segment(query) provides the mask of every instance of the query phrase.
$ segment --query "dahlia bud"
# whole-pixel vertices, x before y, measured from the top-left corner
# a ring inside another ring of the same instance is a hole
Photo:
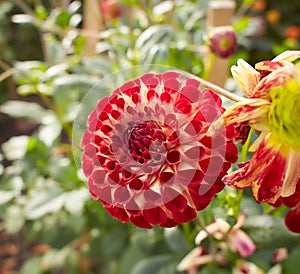
[[[121,5],[119,1],[109,0],[102,0],[100,4],[100,8],[102,15],[105,20],[109,20],[116,19],[121,17],[123,12]]]
[[[218,56],[222,58],[227,58],[231,56],[235,53],[236,50],[238,45],[237,42],[237,37],[235,31],[229,26],[220,26],[222,27],[217,27],[212,29],[210,33],[208,35],[208,44],[212,52]]]

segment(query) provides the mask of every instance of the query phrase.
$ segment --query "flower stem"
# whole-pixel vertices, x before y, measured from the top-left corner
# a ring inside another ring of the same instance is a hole
[[[211,89],[216,92],[216,93],[225,97],[233,101],[238,102],[243,101],[244,99],[244,98],[238,95],[234,94],[233,93],[228,91],[221,87],[210,82],[200,78],[200,82],[205,86]]]

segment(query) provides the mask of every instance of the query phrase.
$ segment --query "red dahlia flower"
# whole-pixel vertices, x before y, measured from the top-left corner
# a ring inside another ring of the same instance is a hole
[[[241,165],[240,169],[223,178],[225,183],[239,189],[252,187],[254,197],[259,203],[266,202],[277,205],[282,203],[293,209],[287,215],[285,220],[288,228],[293,231],[300,233],[300,106],[300,72],[298,67],[291,62],[300,57],[300,51],[286,51],[271,61],[266,61],[256,64],[255,69],[242,60],[238,60],[238,65],[232,68],[232,75],[244,92],[250,98],[239,102],[225,112],[222,116],[226,125],[235,124],[247,124],[261,135],[249,149],[255,153],[250,161]]]
[[[215,136],[209,136],[208,131],[210,124],[220,117],[224,110],[221,106],[221,99],[214,93],[207,89],[200,90],[200,82],[193,79],[182,79],[178,72],[168,72],[163,74],[147,74],[137,79],[128,82],[116,90],[108,97],[101,99],[88,118],[87,127],[82,140],[82,146],[84,150],[82,160],[83,170],[88,180],[88,187],[93,198],[99,200],[112,216],[124,222],[131,222],[142,228],[150,228],[154,225],[169,227],[193,220],[196,216],[196,211],[205,208],[213,198],[215,194],[223,189],[224,185],[221,180],[233,162],[237,160],[237,149],[229,139],[233,136],[231,127],[225,128]]]
[[[208,43],[210,48],[213,53],[222,58],[227,58],[233,55],[235,52],[238,46],[236,33],[235,32],[231,26],[223,26],[219,27],[216,27],[211,30],[209,34],[209,39]]]

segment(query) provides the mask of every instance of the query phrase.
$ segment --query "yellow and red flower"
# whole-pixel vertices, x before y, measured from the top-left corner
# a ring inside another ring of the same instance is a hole
[[[234,78],[248,98],[239,102],[225,112],[222,116],[226,125],[233,124],[237,125],[246,124],[260,135],[250,148],[254,153],[252,160],[241,164],[239,169],[224,178],[225,183],[241,190],[252,186],[253,194],[259,203],[266,202],[276,205],[283,204],[293,209],[287,215],[285,220],[288,228],[292,231],[300,233],[300,71],[298,66],[291,63],[300,57],[300,51],[286,51],[270,61],[264,61],[256,64],[255,69],[243,60],[239,60],[237,66],[233,66],[231,70]]]
[[[225,188],[222,179],[233,162],[237,161],[237,150],[232,141],[233,135],[233,127],[229,126],[214,136],[207,134],[211,123],[219,119],[224,110],[221,105],[221,98],[208,89],[200,89],[201,83],[195,79],[182,78],[179,72],[168,72],[163,74],[147,74],[126,83],[115,91],[111,95],[100,100],[88,119],[87,128],[82,139],[82,146],[84,150],[82,160],[83,171],[88,179],[88,187],[93,198],[100,201],[109,213],[114,217],[124,222],[131,222],[142,228],[150,228],[154,225],[169,227],[193,220],[196,216],[196,211],[205,208],[213,198],[215,194]]]

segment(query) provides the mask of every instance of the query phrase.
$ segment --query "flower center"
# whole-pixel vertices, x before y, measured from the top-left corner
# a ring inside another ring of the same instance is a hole
[[[300,85],[294,80],[290,80],[285,86],[272,88],[270,91],[271,104],[269,114],[269,121],[272,127],[272,131],[279,141],[291,147],[296,151],[300,151],[300,89]]]
[[[141,121],[135,124],[130,128],[129,133],[128,140],[129,152],[132,158],[136,161],[141,164],[145,164],[152,160],[152,162],[160,163],[164,160],[165,156],[166,150],[164,143],[166,139],[164,134],[159,126],[155,122],[151,121]]]

